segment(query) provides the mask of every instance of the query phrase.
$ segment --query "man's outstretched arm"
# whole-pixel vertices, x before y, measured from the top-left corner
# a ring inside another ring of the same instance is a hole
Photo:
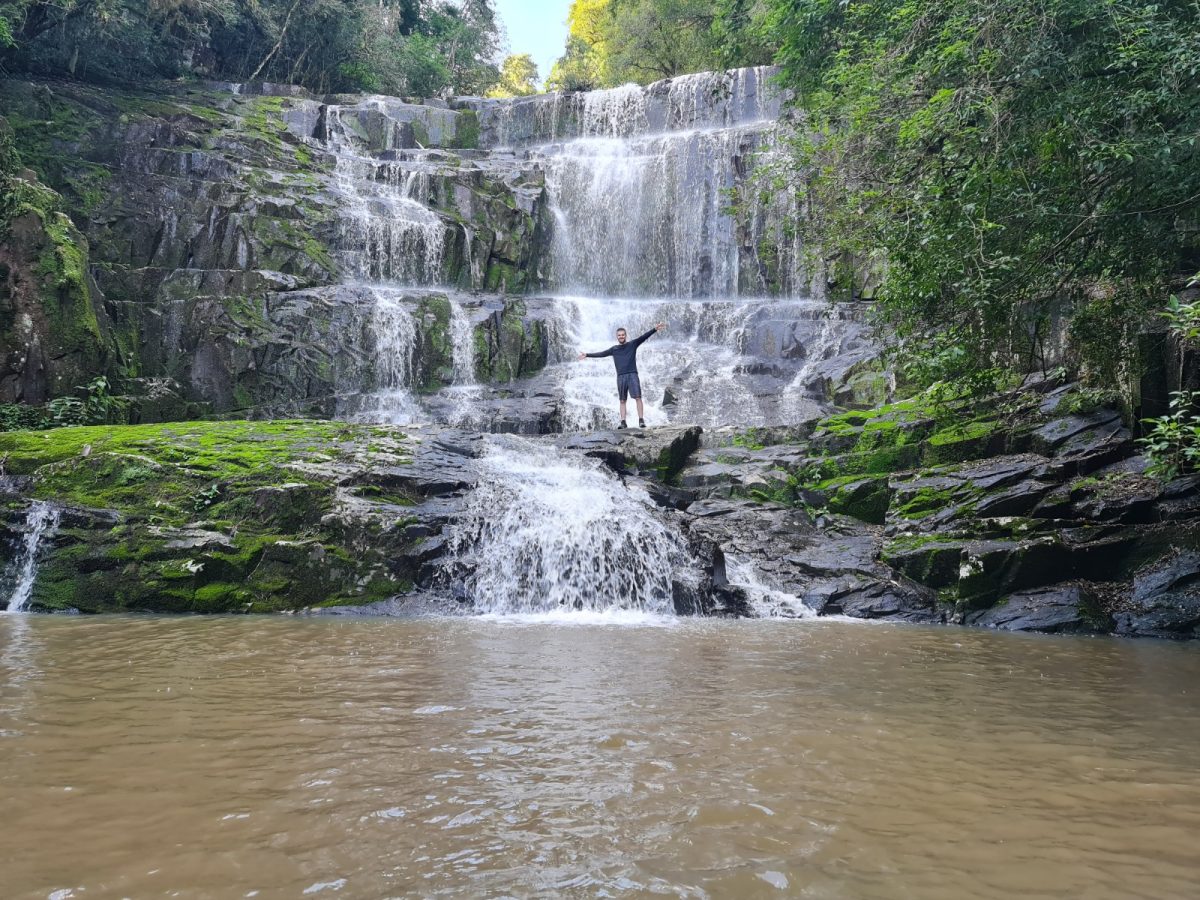
[[[640,345],[651,336],[665,328],[665,323],[660,322],[644,334],[635,339],[631,342],[632,346],[636,347]]]
[[[612,356],[614,347],[609,349],[594,353],[589,353],[581,352],[578,358],[580,360],[587,358],[600,358]]]

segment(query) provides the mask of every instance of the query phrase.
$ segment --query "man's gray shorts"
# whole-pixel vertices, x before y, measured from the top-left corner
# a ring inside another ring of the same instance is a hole
[[[618,391],[620,402],[625,402],[628,396],[636,400],[641,399],[642,395],[638,373],[631,373],[617,375]]]

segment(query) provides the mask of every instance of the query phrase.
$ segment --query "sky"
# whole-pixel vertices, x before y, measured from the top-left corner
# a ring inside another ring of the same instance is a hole
[[[527,53],[531,54],[537,66],[539,77],[543,83],[556,59],[561,56],[565,47],[567,32],[566,21],[570,0],[495,0],[495,7],[507,32],[509,52],[514,54]]]

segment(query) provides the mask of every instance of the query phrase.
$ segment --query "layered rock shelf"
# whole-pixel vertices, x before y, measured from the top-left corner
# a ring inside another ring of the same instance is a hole
[[[1200,624],[1200,477],[1152,481],[1116,411],[1086,406],[1086,393],[1042,383],[994,400],[964,423],[964,411],[916,399],[869,412],[839,414],[798,428],[745,429],[684,427],[562,435],[523,440],[598,463],[629,488],[643,489],[691,548],[692,572],[680,571],[673,602],[680,613],[751,615],[823,615],[1020,630],[1164,637],[1192,637]],[[455,583],[451,533],[482,479],[480,461],[493,437],[435,426],[407,428],[298,421],[201,423],[85,428],[3,435],[9,528],[19,528],[26,496],[49,500],[60,506],[62,523],[31,598],[34,610],[201,612],[308,610],[335,607],[398,614],[471,611],[473,598]],[[759,583],[739,585],[735,567],[752,564]]]
[[[627,607],[684,614],[860,618],[1057,632],[1193,638],[1200,625],[1200,476],[1150,479],[1124,411],[1105,396],[1042,375],[985,400],[901,388],[875,342],[870,301],[835,302],[837,285],[798,241],[796,192],[765,190],[753,175],[778,156],[789,113],[766,68],[683,76],[649,86],[519,99],[409,102],[380,96],[313,96],[283,85],[174,84],[133,93],[65,83],[0,81],[3,123],[23,161],[0,251],[0,400],[9,426],[54,426],[60,405],[96,393],[109,425],[0,433],[5,551],[41,565],[25,605],[41,611],[263,612],[336,609],[380,613],[515,611],[540,602],[587,610]],[[641,353],[649,430],[617,430],[611,364],[576,356],[608,347],[618,326],[634,336],[666,323]]]

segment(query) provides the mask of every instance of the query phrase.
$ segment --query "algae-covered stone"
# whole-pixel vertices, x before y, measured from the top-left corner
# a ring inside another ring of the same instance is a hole
[[[398,515],[393,501],[344,496],[346,485],[369,483],[374,472],[410,463],[417,442],[398,429],[315,422],[194,422],[165,425],[83,427],[0,435],[5,475],[26,480],[28,493],[65,508],[64,525],[42,563],[32,599],[34,609],[77,609],[90,612],[136,609],[169,612],[235,612],[292,609],[330,602],[367,602],[396,594],[410,587],[416,564],[403,562],[412,542],[404,530],[411,515]]]
[[[101,326],[102,305],[88,275],[88,243],[58,206],[62,199],[45,187],[18,179],[6,204],[13,217],[0,222],[0,402],[39,403],[76,392],[76,388],[106,371],[109,358],[109,343]]]

